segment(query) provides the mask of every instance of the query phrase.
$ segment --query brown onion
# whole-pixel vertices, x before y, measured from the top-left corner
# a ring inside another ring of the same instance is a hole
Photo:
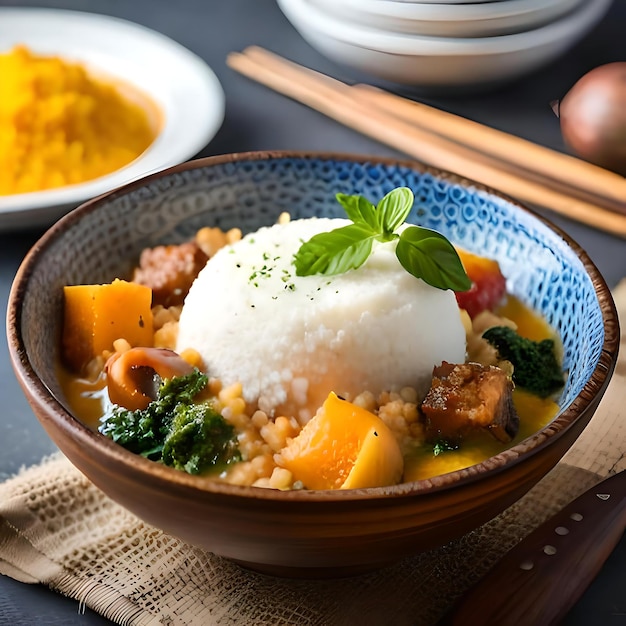
[[[559,117],[562,135],[567,146],[581,158],[626,176],[626,62],[615,62],[597,67],[580,78],[561,101],[552,105]]]

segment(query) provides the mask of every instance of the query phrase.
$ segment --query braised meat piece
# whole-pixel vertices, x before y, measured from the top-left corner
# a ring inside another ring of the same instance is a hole
[[[184,299],[197,275],[207,262],[208,257],[195,242],[188,242],[178,245],[168,245],[145,249],[140,256],[139,265],[134,272],[133,281],[151,287],[153,292],[153,305],[162,305],[166,307],[182,304]]]
[[[451,364],[443,361],[442,365],[434,368],[432,385],[421,406],[422,411],[426,418],[428,435],[432,437],[457,438],[469,430],[477,428],[485,428],[500,441],[508,442],[516,435],[519,427],[519,418],[513,404],[512,398],[513,384],[504,371],[494,366],[486,366],[476,363]]]

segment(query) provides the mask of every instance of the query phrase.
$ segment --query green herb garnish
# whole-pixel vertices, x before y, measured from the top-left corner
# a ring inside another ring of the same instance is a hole
[[[439,439],[433,443],[433,456],[438,456],[443,453],[448,452],[459,450],[460,446],[458,442],[445,439]]]
[[[511,328],[500,326],[490,328],[483,333],[482,337],[496,348],[499,358],[510,361],[513,365],[512,379],[515,384],[541,397],[549,397],[564,386],[564,375],[556,354],[555,341],[550,338],[536,341],[521,336]]]
[[[99,431],[132,452],[192,474],[196,474],[221,467],[241,460],[233,427],[207,402],[196,403],[195,398],[207,386],[208,377],[197,369],[190,374],[162,381],[159,387],[157,399],[151,402],[146,409],[132,411],[116,405],[101,420]]]
[[[454,246],[441,234],[431,229],[412,225],[399,233],[395,232],[406,220],[414,202],[413,192],[408,187],[399,187],[384,196],[376,207],[363,196],[337,193],[336,198],[344,208],[348,217],[353,223],[325,233],[319,233],[303,244],[293,258],[297,275],[304,276],[317,274],[336,275],[362,266],[371,254],[374,242],[386,243],[397,239],[396,256],[406,271],[436,288],[466,291],[472,286]]]

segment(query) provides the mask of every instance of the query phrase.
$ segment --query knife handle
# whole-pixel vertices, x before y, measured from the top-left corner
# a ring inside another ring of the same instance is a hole
[[[595,485],[533,531],[502,558],[484,578],[468,591],[446,616],[442,623],[451,626],[466,626],[470,624],[485,626],[545,626],[557,624],[583,594],[621,538],[626,528],[626,471],[622,471]]]

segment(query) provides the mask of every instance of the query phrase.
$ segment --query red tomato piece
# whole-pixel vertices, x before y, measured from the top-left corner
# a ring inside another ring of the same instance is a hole
[[[493,311],[502,301],[506,292],[506,280],[497,261],[461,250],[457,250],[466,271],[472,283],[470,290],[463,292],[456,292],[456,297],[459,307],[465,309],[472,319],[485,310]]]

